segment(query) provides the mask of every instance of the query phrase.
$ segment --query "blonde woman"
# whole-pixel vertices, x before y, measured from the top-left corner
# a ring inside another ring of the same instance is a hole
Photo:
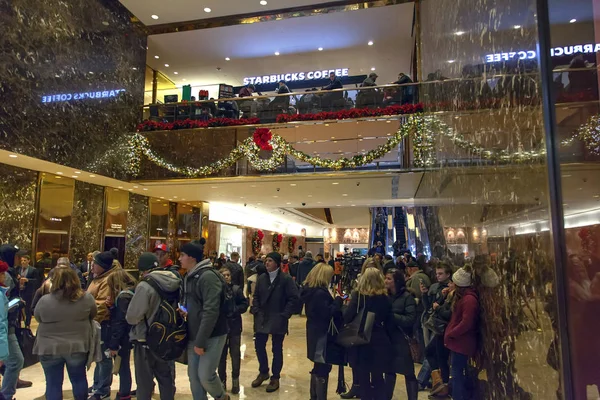
[[[361,271],[361,275],[363,275],[364,274],[366,269],[371,268],[375,268],[381,272],[383,271],[381,265],[377,259],[375,258],[367,258],[363,264]]]
[[[392,360],[393,349],[385,328],[384,323],[390,318],[391,310],[391,305],[388,297],[383,274],[378,268],[366,267],[358,283],[357,290],[352,294],[350,303],[343,312],[344,323],[350,323],[362,309],[375,314],[375,318],[370,343],[359,346],[351,347],[348,352],[348,358],[355,374],[355,380],[354,385],[359,387],[361,399],[385,399],[385,392],[384,373],[386,368]]]
[[[331,363],[338,364],[344,361],[331,358],[335,353],[331,351],[325,351],[326,358],[323,357],[323,349],[317,347],[317,343],[326,338],[326,349],[331,349],[335,342],[334,329],[333,325],[341,326],[341,308],[343,301],[341,297],[333,298],[328,288],[334,273],[333,268],[326,263],[318,263],[309,273],[304,282],[301,297],[305,305],[307,320],[306,324],[307,346],[307,358],[315,363],[311,372],[310,395],[312,400],[326,400],[329,375],[332,368]]]
[[[60,266],[53,269],[52,282],[50,293],[42,297],[35,308],[34,315],[39,324],[36,341],[34,347],[34,353],[39,355],[46,379],[46,390],[45,395],[47,400],[55,400],[62,399],[62,388],[65,364],[72,386],[74,399],[83,400],[87,398],[88,387],[86,373],[86,364],[88,359],[90,330],[91,326],[90,321],[96,316],[97,308],[93,297],[83,291],[77,274],[70,267]]]

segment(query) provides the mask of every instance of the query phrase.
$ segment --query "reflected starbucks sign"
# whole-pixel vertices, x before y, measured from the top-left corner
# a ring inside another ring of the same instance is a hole
[[[62,102],[76,100],[96,99],[113,98],[119,95],[120,93],[125,92],[125,89],[116,89],[114,90],[91,91],[89,92],[79,92],[56,94],[42,96],[42,103]]]
[[[338,77],[349,76],[349,68],[341,68],[339,69],[328,69],[315,71],[301,72],[278,74],[261,76],[251,77],[245,77],[243,81],[244,85],[253,84],[259,84],[276,83],[282,80],[287,82],[302,81],[308,81],[328,78],[333,71]]]
[[[556,47],[551,49],[551,56],[555,57],[558,56],[573,56],[579,53],[586,54],[600,52],[600,44],[581,44],[579,45]],[[522,60],[533,59],[537,59],[537,52],[533,50],[525,51],[517,51],[488,54],[485,57],[486,63],[505,61],[516,59]]]

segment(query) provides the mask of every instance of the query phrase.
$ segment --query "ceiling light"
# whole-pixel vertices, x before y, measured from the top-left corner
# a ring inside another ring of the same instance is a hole
[[[165,67],[169,67],[169,64],[164,64]]]
[[[92,174],[88,176],[90,177],[91,178],[97,177],[96,176]]]
[[[277,56],[281,55],[280,54],[277,50],[274,54]]]
[[[516,29],[521,29],[521,25],[514,25],[513,28]]]
[[[451,64],[455,62],[457,60],[452,60],[454,59],[446,61]]]
[[[204,11],[207,13],[210,13],[212,10],[210,8],[206,7],[205,9],[204,7]]]
[[[12,158],[17,158],[17,155],[13,154],[10,154],[9,157]]]
[[[174,72],[175,75],[178,75],[178,72]]]
[[[118,186],[119,189],[123,189],[123,186]]]
[[[294,183],[291,183],[290,186],[294,186],[294,187],[298,185]]]
[[[55,179],[60,179],[63,177],[59,176],[55,176]]]
[[[230,61],[230,58],[228,57],[225,58],[226,61]]]
[[[137,67],[134,67],[131,69],[136,70],[137,70]]]
[[[293,203],[289,202],[286,202],[287,205],[291,205]]]
[[[147,191],[149,189],[147,188],[143,188],[144,191]]]
[[[573,19],[570,20],[569,23],[573,23],[577,22],[577,20],[573,18]]]
[[[151,18],[155,20],[159,19],[159,16],[157,15],[151,15]]]
[[[340,183],[336,182],[331,183],[334,185],[338,185]]]
[[[278,198],[280,196],[274,195],[273,198]]]
[[[185,77],[183,80],[182,78],[182,81],[186,81]]]
[[[312,195],[308,195],[307,197],[312,198],[313,196]]]
[[[58,175],[63,175],[63,172],[57,172]]]
[[[78,178],[78,176],[77,175],[73,175],[72,178]]]
[[[268,4],[269,3],[265,0],[261,0],[260,2],[261,3],[259,4],[264,6]]]
[[[336,205],[336,207],[341,207],[341,205]]]
[[[134,189],[130,188],[129,187],[128,191],[132,191]]]
[[[139,187],[137,186],[133,186],[134,189],[137,189]]]
[[[164,199],[164,196],[161,196],[160,199]]]
[[[454,33],[456,34],[454,35],[461,36],[466,33],[463,31],[458,31]]]
[[[323,51],[323,47],[319,47],[318,50],[319,51]]]
[[[377,68],[373,67],[372,66],[371,71],[375,71],[376,69]]]
[[[153,56],[156,58],[154,59],[158,59],[161,58],[157,55]]]
[[[347,196],[349,195],[347,194],[342,194],[342,196],[346,197]]]
[[[261,205],[263,203],[256,203],[257,205]]]

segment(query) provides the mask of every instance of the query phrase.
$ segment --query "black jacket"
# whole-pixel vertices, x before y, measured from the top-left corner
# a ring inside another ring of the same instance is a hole
[[[372,372],[381,373],[386,372],[387,368],[393,360],[393,355],[390,351],[391,347],[391,342],[385,327],[385,323],[389,320],[392,308],[388,297],[384,295],[368,296],[360,295],[355,290],[352,294],[350,303],[345,308],[343,312],[344,323],[350,323],[355,317],[360,309],[365,308],[366,311],[375,313],[375,320],[372,332],[370,343],[365,345],[351,347],[348,351],[348,358],[352,367],[362,366]]]
[[[414,374],[414,366],[410,349],[406,336],[411,337],[413,332],[413,327],[417,318],[417,311],[416,302],[413,296],[404,288],[400,293],[390,298],[392,308],[392,312],[389,320],[386,326],[394,351],[394,363],[389,365],[393,367],[389,372],[407,375]]]
[[[294,263],[289,265],[289,270],[290,274],[293,278],[297,278],[299,263],[300,262],[296,262]]]
[[[108,344],[108,348],[112,350],[119,350],[119,348],[127,349],[131,348],[131,343],[129,339],[129,334],[131,327],[126,320],[126,316],[129,305],[133,296],[131,293],[123,292],[117,296],[116,302],[110,309],[110,338]]]
[[[342,317],[341,311],[342,301],[341,297],[333,298],[326,288],[312,288],[306,287],[302,289],[301,297],[306,306],[306,312],[307,320],[306,324],[307,354],[308,359],[317,362],[321,360],[315,360],[315,355],[317,348],[317,343],[322,337],[327,337],[327,343],[326,347],[329,351],[335,341],[335,337],[332,333],[333,329],[330,330],[330,325],[332,318],[337,327],[340,328]],[[333,360],[329,357],[325,357],[328,363],[337,363],[338,360]],[[331,352],[325,351],[326,355],[329,356]]]
[[[230,336],[237,336],[241,335],[242,331],[242,319],[241,315],[245,313],[248,309],[249,303],[248,299],[244,296],[243,292],[242,287],[236,285],[232,285],[232,289],[235,301],[235,311],[233,315],[227,318],[227,322]]]
[[[27,271],[25,275],[21,274],[23,273],[22,267],[18,267],[16,273],[23,278],[27,278],[28,280],[24,285],[24,289],[21,290],[21,297],[29,303],[31,302],[37,289],[40,287],[44,280],[43,276],[40,276],[39,270],[31,266],[30,266]]]
[[[302,285],[307,276],[312,269],[316,264],[315,260],[313,259],[304,258],[299,264],[298,266],[296,278],[296,282],[298,285]]]
[[[282,273],[280,268],[275,279],[271,284],[268,272],[263,274],[258,277],[252,303],[251,312],[254,316],[254,329],[255,333],[275,334],[288,334],[288,328],[289,320],[296,310],[300,300],[297,286],[289,274]]]
[[[342,89],[343,87],[343,85],[340,78],[336,76],[334,80],[330,82],[327,86],[323,87],[322,90],[327,90]]]
[[[442,293],[443,289],[448,287],[448,282],[436,282],[430,286],[428,292],[422,296],[422,300],[425,310],[429,312],[433,308],[433,303],[437,303],[441,306],[444,302],[444,297]]]
[[[241,265],[235,262],[231,261],[230,261],[226,263],[226,267],[228,267],[229,268],[231,272],[231,276],[232,284],[241,287],[243,287],[244,283],[244,273],[243,269]]]

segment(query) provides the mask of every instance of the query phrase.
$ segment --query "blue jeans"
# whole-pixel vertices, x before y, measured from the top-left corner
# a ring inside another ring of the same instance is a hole
[[[130,358],[131,350],[130,348],[126,349],[121,348],[118,353],[121,358],[121,362],[119,372],[119,393],[121,397],[125,397],[130,396],[131,392],[132,382],[132,378],[130,364]]]
[[[8,343],[9,355],[5,363],[6,368],[2,385],[1,392],[7,400],[12,400],[12,399],[16,392],[16,387],[20,372],[24,364],[24,358],[20,348],[16,334],[10,329],[8,336]]]
[[[40,357],[40,361],[43,368],[46,380],[46,390],[45,394],[46,400],[62,400],[63,396],[62,388],[64,377],[64,368],[66,363],[67,372],[72,386],[74,400],[86,400],[88,393],[88,386],[86,372],[87,353],[75,353],[65,356],[52,356],[48,355]]]
[[[466,400],[466,373],[468,358],[468,356],[463,354],[458,353],[451,351],[451,372],[452,400]]]
[[[431,367],[427,359],[425,359],[418,374],[417,379],[419,384],[424,387],[428,384],[431,378],[431,371],[432,373]]]
[[[93,394],[101,395],[99,396],[103,397],[110,394],[110,390],[112,383],[113,378],[112,371],[113,365],[112,358],[106,356],[107,346],[102,342],[102,349],[103,357],[101,361],[97,363],[94,372]]]
[[[190,342],[188,346],[188,372],[193,398],[195,400],[207,400],[207,392],[215,399],[220,399],[224,397],[225,393],[223,385],[216,372],[227,337],[227,335],[220,336],[208,339],[204,356],[197,355],[194,350],[194,343]]]

